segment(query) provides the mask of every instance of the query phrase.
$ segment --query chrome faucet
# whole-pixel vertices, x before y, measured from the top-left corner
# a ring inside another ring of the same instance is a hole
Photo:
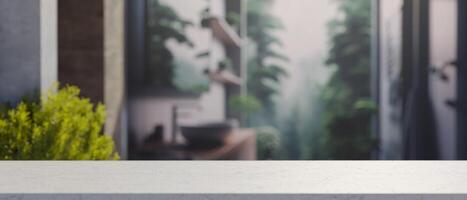
[[[177,144],[177,139],[176,141],[178,128],[178,122],[177,120],[179,116],[179,114],[178,112],[180,108],[194,108],[198,110],[200,110],[203,108],[197,103],[185,103],[181,104],[174,104],[172,107],[172,144]]]

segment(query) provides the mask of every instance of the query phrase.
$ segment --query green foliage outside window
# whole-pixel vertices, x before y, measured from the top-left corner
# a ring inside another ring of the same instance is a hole
[[[371,135],[371,118],[376,109],[375,102],[371,101],[370,80],[371,73],[370,66],[370,54],[371,4],[371,0],[360,0],[346,1],[339,1],[340,5],[339,10],[345,17],[337,19],[330,22],[329,27],[331,38],[331,47],[327,64],[337,69],[331,76],[321,97],[325,104],[323,118],[323,133],[324,139],[323,146],[324,154],[317,159],[371,159],[371,153],[375,146],[376,142]]]
[[[247,15],[248,21],[248,37],[254,42],[256,47],[255,56],[249,60],[248,67],[248,79],[247,83],[248,93],[258,99],[263,105],[262,116],[258,117],[265,119],[269,119],[270,124],[274,122],[274,103],[273,98],[279,91],[279,86],[281,78],[288,76],[284,66],[278,63],[288,62],[288,57],[277,51],[276,51],[274,47],[280,47],[283,45],[281,39],[275,35],[275,32],[284,28],[279,18],[271,14],[270,9],[273,1],[269,0],[249,0],[248,3]]]
[[[87,99],[79,97],[80,91],[77,87],[72,86],[68,86],[55,93],[56,88],[52,89],[38,102],[21,102],[16,108],[4,109],[8,111],[0,113],[0,159],[11,160],[97,160],[120,159],[115,150],[112,138],[102,134],[102,128],[105,121],[105,107],[100,104],[95,106]]]

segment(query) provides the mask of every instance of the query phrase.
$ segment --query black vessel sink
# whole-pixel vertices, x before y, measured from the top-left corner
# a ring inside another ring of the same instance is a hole
[[[180,126],[181,132],[184,137],[187,141],[189,146],[210,147],[222,145],[226,136],[230,133],[232,128],[232,124],[228,122],[215,122],[213,123],[202,123],[190,125],[184,125]]]

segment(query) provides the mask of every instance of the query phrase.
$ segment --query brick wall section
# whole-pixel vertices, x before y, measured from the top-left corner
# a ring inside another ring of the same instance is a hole
[[[104,58],[103,41],[104,37],[103,32],[104,27],[103,14],[103,0],[59,0],[58,4],[59,12],[58,22],[59,38],[58,42],[59,50],[59,61],[58,78],[61,84],[72,84],[80,87],[84,97],[88,97],[94,102],[103,102],[104,96]]]

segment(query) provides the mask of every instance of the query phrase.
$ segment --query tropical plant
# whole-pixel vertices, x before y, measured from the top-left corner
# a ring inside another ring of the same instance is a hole
[[[278,37],[274,35],[275,31],[283,29],[283,26],[278,18],[270,13],[270,7],[273,2],[272,0],[249,0],[248,3],[247,15],[248,21],[248,36],[254,43],[256,47],[255,54],[249,61],[248,66],[248,78],[247,85],[248,93],[258,99],[263,105],[263,110],[264,116],[268,116],[269,119],[274,119],[274,107],[273,96],[278,93],[278,87],[281,78],[287,75],[286,69],[278,63],[289,60],[286,56],[275,50],[275,47],[282,46],[282,43]]]
[[[371,159],[371,152],[375,145],[375,141],[371,135],[371,118],[375,110],[375,104],[371,101],[370,86],[370,44],[371,0],[356,0],[350,1],[340,0],[339,11],[343,14],[343,18],[339,18],[330,22],[329,27],[331,47],[327,64],[336,69],[327,83],[326,88],[322,94],[322,99],[326,104],[324,109],[323,122],[324,150],[328,159]]]
[[[11,160],[97,160],[118,159],[119,157],[115,150],[112,138],[102,134],[102,128],[105,121],[105,107],[100,104],[96,106],[90,103],[89,99],[79,98],[80,90],[76,87],[72,86],[68,86],[56,92],[57,87],[52,88],[40,101],[23,101],[15,108],[6,108],[4,112],[0,113],[0,159]]]
[[[148,43],[147,50],[148,54],[147,59],[147,63],[145,69],[145,83],[151,85],[158,87],[171,88],[176,88],[173,80],[175,68],[174,60],[174,56],[167,46],[167,42],[170,40],[193,47],[193,43],[188,38],[185,33],[187,27],[192,25],[192,22],[181,18],[170,6],[163,4],[158,0],[147,0],[147,39]]]

